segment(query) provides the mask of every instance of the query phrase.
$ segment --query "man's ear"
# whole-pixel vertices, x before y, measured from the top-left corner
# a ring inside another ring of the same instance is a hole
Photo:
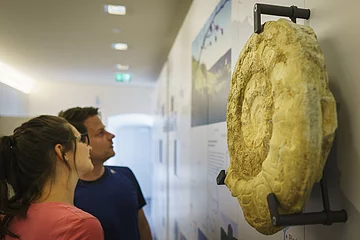
[[[64,154],[65,159],[63,157],[63,151],[62,153],[63,146],[60,144],[56,144],[54,148],[56,155],[58,158],[64,161],[66,161],[64,160],[68,161],[68,159],[66,155]]]

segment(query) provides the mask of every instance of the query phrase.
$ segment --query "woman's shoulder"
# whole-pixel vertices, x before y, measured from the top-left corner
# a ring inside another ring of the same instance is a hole
[[[18,216],[13,219],[10,224],[10,230],[21,237],[25,235],[27,239],[39,239],[35,236],[43,236],[40,239],[46,239],[89,240],[103,240],[103,230],[98,219],[93,216],[70,204],[50,202],[42,203],[31,204],[28,210],[25,218]]]
[[[58,202],[43,202],[45,203],[40,203],[32,204],[29,209],[29,213],[31,214],[42,215],[40,214],[45,213],[48,215],[56,216],[62,219],[65,215],[68,219],[71,218],[76,219],[78,220],[91,218],[95,218],[95,217],[88,213],[70,204]]]
[[[39,204],[34,204],[31,208],[32,214],[37,214],[41,215],[45,212],[48,212],[48,221],[57,221],[56,222],[57,229],[62,228],[62,234],[65,234],[69,237],[65,239],[103,239],[103,231],[99,220],[92,215],[72,205],[63,203],[41,203]],[[50,220],[49,215],[52,216]]]

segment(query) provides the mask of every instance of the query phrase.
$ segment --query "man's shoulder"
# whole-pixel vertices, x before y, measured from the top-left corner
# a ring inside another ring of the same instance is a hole
[[[125,176],[129,178],[134,179],[135,177],[134,173],[132,171],[129,167],[123,166],[106,166],[104,167],[108,169],[110,175],[121,174],[119,175]]]
[[[131,169],[129,167],[123,166],[112,166],[108,165],[104,167],[106,168],[112,173],[132,173]]]

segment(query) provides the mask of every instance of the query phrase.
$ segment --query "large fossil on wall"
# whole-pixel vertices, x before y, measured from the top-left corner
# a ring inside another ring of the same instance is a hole
[[[325,163],[332,144],[337,124],[336,106],[334,98],[328,87],[328,78],[325,66],[325,61],[316,36],[310,27],[296,24],[284,19],[264,23],[262,34],[253,34],[246,44],[241,53],[233,74],[228,102],[227,117],[228,145],[230,157],[230,164],[225,181],[233,196],[237,198],[242,208],[245,218],[250,225],[263,234],[269,235],[278,232],[281,228],[272,226],[267,203],[267,196],[270,192],[275,194],[280,206],[279,213],[286,214],[301,212],[311,192],[314,183],[320,181]]]

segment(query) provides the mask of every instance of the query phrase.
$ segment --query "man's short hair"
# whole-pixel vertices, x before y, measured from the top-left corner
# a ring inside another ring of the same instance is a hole
[[[75,127],[80,134],[83,134],[88,132],[86,126],[85,127],[84,123],[78,122],[68,122],[71,124]]]
[[[89,118],[90,117],[100,115],[98,108],[90,107],[75,107],[66,110],[59,113],[58,116],[64,118],[78,130],[81,134],[87,132],[87,130],[84,124],[85,120]]]
[[[99,113],[98,108],[90,107],[76,107],[65,110],[59,113],[58,116],[61,117],[65,118],[67,121],[72,122],[79,122],[84,123],[84,121],[90,117],[97,115],[99,115]]]

